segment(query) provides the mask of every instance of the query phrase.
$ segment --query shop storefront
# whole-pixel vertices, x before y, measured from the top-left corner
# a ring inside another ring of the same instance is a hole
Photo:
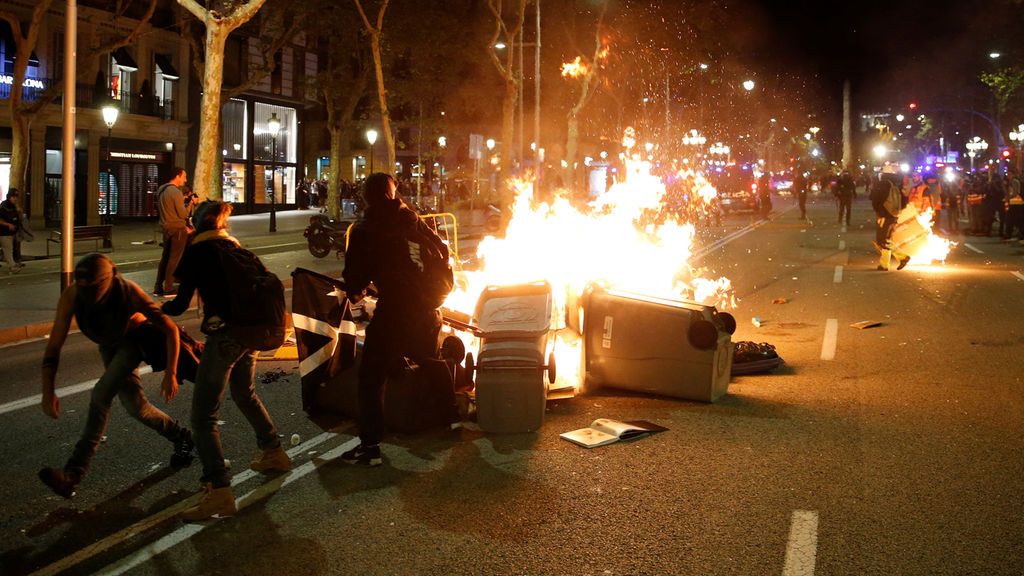
[[[222,172],[222,194],[225,201],[235,203],[242,213],[267,212],[272,200],[278,208],[292,208],[295,204],[300,139],[298,133],[300,122],[296,108],[250,100],[232,99],[222,108],[221,148],[223,157]],[[270,128],[279,127],[275,135]]]
[[[157,210],[156,191],[171,169],[171,153],[165,151],[156,151],[157,147],[166,146],[159,143],[135,141],[128,145],[128,141],[115,140],[107,154],[110,158],[101,164],[101,172],[99,176],[99,212],[101,216],[124,218],[152,218],[158,216]]]

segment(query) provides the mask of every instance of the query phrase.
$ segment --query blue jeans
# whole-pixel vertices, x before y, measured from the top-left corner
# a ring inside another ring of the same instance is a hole
[[[216,332],[208,335],[197,374],[192,406],[191,418],[196,449],[203,466],[202,482],[209,482],[216,488],[230,486],[230,476],[225,466],[223,452],[217,423],[226,388],[230,385],[232,399],[255,432],[258,448],[265,449],[281,446],[276,428],[255,391],[254,374],[256,352],[243,347],[224,332]]]
[[[133,343],[123,342],[115,346],[100,346],[100,353],[105,367],[105,371],[92,390],[85,429],[65,467],[68,471],[83,477],[108,426],[110,409],[115,395],[119,398],[122,404],[131,416],[172,442],[178,438],[181,432],[179,424],[149,402],[143,390],[137,368],[142,360],[140,349]]]

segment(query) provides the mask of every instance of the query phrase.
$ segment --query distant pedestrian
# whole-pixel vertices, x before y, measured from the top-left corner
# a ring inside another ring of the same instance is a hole
[[[1008,225],[1004,238],[1012,241],[1014,233],[1016,231],[1018,240],[1024,241],[1024,187],[1017,169],[1010,167],[1008,174],[1006,192],[1008,209],[1007,214]]]
[[[175,316],[185,312],[197,289],[203,304],[203,319],[200,330],[207,336],[197,375],[191,417],[197,450],[203,467],[204,496],[197,505],[182,512],[181,517],[187,521],[203,520],[215,516],[231,516],[237,511],[220,439],[218,422],[225,391],[230,388],[231,398],[255,432],[258,449],[250,464],[251,469],[258,472],[289,471],[292,465],[290,458],[282,447],[274,424],[256,392],[254,383],[256,351],[243,346],[229,329],[230,303],[233,294],[229,292],[224,262],[232,256],[226,252],[239,248],[239,243],[227,232],[227,220],[232,210],[231,204],[208,200],[197,207],[194,218],[197,229],[174,274],[181,283],[176,298],[163,304],[163,311]]]
[[[802,171],[797,171],[794,181],[794,187],[797,197],[801,220],[806,220],[806,212],[807,190],[808,183],[806,177]]]
[[[762,173],[757,182],[757,204],[761,217],[767,219],[772,209],[771,194],[771,184],[768,172]]]
[[[136,283],[121,277],[113,262],[106,255],[90,254],[80,259],[74,268],[74,283],[62,292],[42,363],[42,411],[55,420],[60,416],[60,400],[55,391],[55,380],[61,352],[73,317],[82,333],[98,345],[105,370],[92,389],[84,430],[63,469],[43,468],[39,473],[40,480],[62,497],[71,498],[86,472],[107,428],[113,399],[117,397],[131,416],[173,443],[171,466],[186,466],[191,462],[193,445],[191,433],[149,402],[144,392],[137,368],[142,361],[142,351],[132,331],[148,320],[165,336],[167,362],[161,386],[161,395],[168,403],[178,392],[177,370],[180,340],[178,328]]]
[[[158,189],[157,200],[159,216],[163,237],[163,249],[157,273],[157,277],[153,293],[157,295],[169,296],[174,294],[174,273],[181,259],[188,241],[188,237],[192,230],[189,220],[189,212],[185,205],[185,198],[182,188],[188,179],[184,168],[177,167],[172,170],[172,179]]]
[[[17,274],[24,266],[16,260],[16,249],[17,235],[21,225],[21,212],[17,203],[19,196],[17,189],[9,189],[5,200],[0,203],[0,247],[3,251],[5,260],[8,266],[8,274]]]
[[[856,193],[856,185],[849,171],[844,169],[839,178],[837,185],[838,215],[838,223],[843,225],[845,213],[845,223],[848,227],[851,223],[851,215],[852,203]]]

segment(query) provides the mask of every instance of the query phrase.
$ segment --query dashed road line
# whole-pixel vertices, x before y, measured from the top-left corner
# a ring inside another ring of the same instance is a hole
[[[846,241],[844,240],[840,240],[838,246],[839,251],[843,251],[846,250]]]
[[[198,503],[201,495],[196,494],[135,523],[64,558],[33,573],[29,576],[47,576],[57,574],[107,551],[113,547],[162,523],[173,519],[184,510]],[[145,547],[134,554],[101,570],[101,573],[120,573],[150,558],[160,552],[150,552],[157,545],[172,536],[176,536],[179,542],[197,533],[207,526],[203,524],[186,524],[156,542]],[[275,486],[279,487],[303,476],[315,469],[315,465],[306,470],[314,461],[310,461],[252,491],[238,500],[239,509],[258,499],[245,500],[267,486]],[[325,432],[287,451],[290,457],[294,458],[336,436],[334,433]],[[236,486],[258,475],[255,471],[247,470],[232,477],[232,487]],[[118,572],[110,572],[111,568],[122,565],[148,551],[150,551],[145,559],[125,567]],[[352,440],[324,454],[321,458],[343,449],[350,444],[358,443],[357,438]],[[263,496],[271,491],[265,489]],[[278,479],[283,481],[279,484],[275,483]]]
[[[1024,274],[1018,271],[1014,271],[1010,273],[1012,274],[1021,280],[1024,280]]]
[[[837,284],[842,282],[843,278],[843,266],[837,265],[834,272],[833,282]]]
[[[816,562],[816,556],[818,521],[818,515],[817,511],[795,510],[792,514],[791,523],[783,571],[783,576],[813,576]]]
[[[964,246],[969,249],[979,254],[984,254],[984,251],[981,250],[969,243],[963,243]]]
[[[215,522],[209,522],[202,524],[186,524],[132,554],[113,563],[99,570],[94,574],[104,576],[117,576],[147,562],[156,556],[187,540]],[[335,459],[358,443],[358,439],[354,438],[349,441],[326,452],[318,458],[309,461],[294,469],[289,473],[275,478],[236,499],[236,506],[240,512],[250,505],[260,501],[289,484],[313,472],[319,467]]]
[[[826,324],[824,337],[821,352],[821,360],[833,360],[835,356],[837,341],[838,324],[837,319],[828,319]]]
[[[27,407],[39,405],[42,399],[42,394],[37,394],[32,396],[0,405],[0,415],[15,411]],[[55,389],[56,395],[61,398],[82,392],[90,390],[96,385],[98,379],[92,380],[69,386],[60,387]],[[140,376],[151,373],[153,369],[149,366],[143,366],[138,369]]]

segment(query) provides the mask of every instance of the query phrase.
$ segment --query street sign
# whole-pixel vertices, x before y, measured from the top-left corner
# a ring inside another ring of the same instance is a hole
[[[479,160],[482,159],[482,151],[484,147],[484,139],[482,135],[476,134],[470,134],[469,151],[469,159]]]

